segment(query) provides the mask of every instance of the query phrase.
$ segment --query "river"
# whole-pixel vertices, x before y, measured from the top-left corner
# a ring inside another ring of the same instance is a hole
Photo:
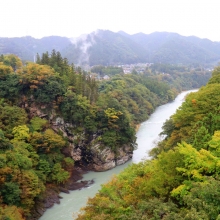
[[[175,113],[176,109],[181,105],[184,100],[184,97],[190,92],[194,92],[198,90],[191,90],[180,93],[173,102],[163,105],[157,108],[155,112],[152,114],[148,120],[142,123],[136,135],[137,137],[137,148],[134,152],[132,160],[126,163],[111,170],[103,172],[90,172],[84,175],[83,180],[89,180],[93,179],[94,183],[90,187],[79,190],[72,191],[68,194],[62,193],[59,195],[63,197],[59,205],[55,204],[52,208],[48,209],[44,214],[39,220],[74,220],[73,213],[77,214],[81,207],[85,206],[87,201],[88,197],[93,197],[98,191],[101,187],[101,185],[111,179],[112,176],[119,173],[124,169],[131,163],[137,163],[144,159],[150,159],[148,155],[148,151],[154,147],[159,140],[159,134],[161,133],[163,124],[171,115]]]

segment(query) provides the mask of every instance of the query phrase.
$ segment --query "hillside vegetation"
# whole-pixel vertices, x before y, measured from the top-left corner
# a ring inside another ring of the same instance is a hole
[[[117,74],[109,80],[100,82],[92,78],[90,74],[73,65],[69,65],[67,59],[62,57],[60,53],[54,50],[50,54],[47,52],[37,57],[37,63],[28,62],[23,65],[21,59],[15,55],[0,55],[0,62],[0,215],[2,219],[15,220],[32,219],[33,210],[37,202],[44,198],[46,190],[65,184],[71,175],[75,166],[94,166],[97,152],[107,150],[116,157],[112,159],[116,160],[119,154],[119,150],[124,146],[129,147],[131,155],[136,145],[135,126],[149,116],[157,106],[167,102],[173,100],[180,88],[175,89],[175,84],[167,84],[160,75],[123,75]],[[73,150],[81,153],[78,160],[73,160]],[[185,78],[189,81],[195,78]],[[91,151],[96,146],[97,151]],[[204,84],[205,78],[201,75]],[[182,77],[179,81],[185,81]]]
[[[94,198],[89,199],[87,206],[82,211],[77,220],[97,219],[101,220],[108,219],[165,219],[169,220],[174,219],[194,220],[199,219],[207,220],[220,218],[220,178],[219,174],[220,156],[220,116],[219,112],[220,92],[220,67],[218,66],[213,70],[212,77],[206,85],[202,87],[198,92],[189,94],[183,104],[169,120],[164,124],[162,134],[167,137],[155,148],[151,152],[153,159],[129,166],[127,169],[103,186]]]

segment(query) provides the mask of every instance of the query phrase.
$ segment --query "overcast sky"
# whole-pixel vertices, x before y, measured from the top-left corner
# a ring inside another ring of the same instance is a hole
[[[220,0],[2,0],[0,4],[0,18],[1,22],[0,31],[0,37],[12,37],[31,36],[38,38],[54,35],[70,37],[77,37],[83,34],[89,33],[98,29],[105,29],[116,32],[122,30],[130,34],[141,32],[148,34],[157,31],[175,32],[185,36],[189,36],[193,35],[202,38],[207,38],[216,41],[220,41],[220,29],[219,25],[220,19],[220,15],[219,11],[220,5]]]

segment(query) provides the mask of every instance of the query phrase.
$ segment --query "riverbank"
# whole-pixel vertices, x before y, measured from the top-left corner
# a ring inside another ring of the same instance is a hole
[[[142,124],[137,124],[135,128],[136,133],[139,129],[141,125]]]
[[[61,191],[62,192],[68,194],[73,190],[80,190],[89,186],[94,183],[94,180],[81,180],[83,179],[83,175],[91,171],[90,169],[83,167],[84,168],[78,167],[74,167],[72,171],[71,170],[71,175],[67,183],[63,184],[59,186],[55,186],[54,184],[48,184],[46,185],[46,189],[43,196],[39,197],[34,208],[31,213],[31,216],[26,220],[37,220],[43,215],[46,210],[54,206],[54,204],[60,204],[60,200],[64,197],[60,196]]]

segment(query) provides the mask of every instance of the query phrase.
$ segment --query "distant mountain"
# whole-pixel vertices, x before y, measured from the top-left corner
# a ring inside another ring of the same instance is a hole
[[[50,52],[54,49],[61,52],[62,56],[67,57],[70,63],[73,63],[77,65],[105,65],[128,64],[142,62],[147,62],[158,63],[156,62],[175,64],[215,64],[220,61],[220,42],[213,42],[207,39],[202,39],[192,36],[188,37],[182,36],[176,33],[162,32],[157,32],[150,34],[139,33],[132,35],[130,35],[122,31],[116,33],[106,30],[98,30],[87,35],[83,35],[78,38],[72,39],[56,36],[45,37],[41,39],[36,39],[31,37],[13,38],[0,38],[0,54],[14,53],[19,56],[24,60],[29,60],[33,61],[35,53],[41,54],[46,51]]]
[[[149,53],[149,61],[152,62],[175,63],[181,63],[185,64],[192,63],[205,63],[205,62],[209,63],[218,61],[220,58],[220,42],[213,42],[207,39],[202,39],[195,37],[185,37],[180,35],[176,33],[162,32],[154,32],[156,33],[148,34],[139,33],[130,36],[130,38],[136,42],[140,43]]]
[[[116,64],[129,63],[146,62],[146,50],[139,44],[129,38],[119,34],[106,30],[99,30],[81,38],[75,40],[71,46],[62,51],[63,55],[67,57],[69,61],[75,63],[80,64],[84,64],[89,63],[89,65],[111,65]]]
[[[41,39],[36,39],[32,37],[28,36],[27,37],[13,38],[0,38],[0,54],[8,54],[12,53],[18,55],[23,60],[29,61],[33,61],[34,57],[37,53],[42,54],[42,53],[48,51],[49,53],[53,50],[51,49],[56,49],[57,51],[61,51],[62,49],[67,47],[71,43],[70,39],[63,37],[55,36],[45,37]]]

